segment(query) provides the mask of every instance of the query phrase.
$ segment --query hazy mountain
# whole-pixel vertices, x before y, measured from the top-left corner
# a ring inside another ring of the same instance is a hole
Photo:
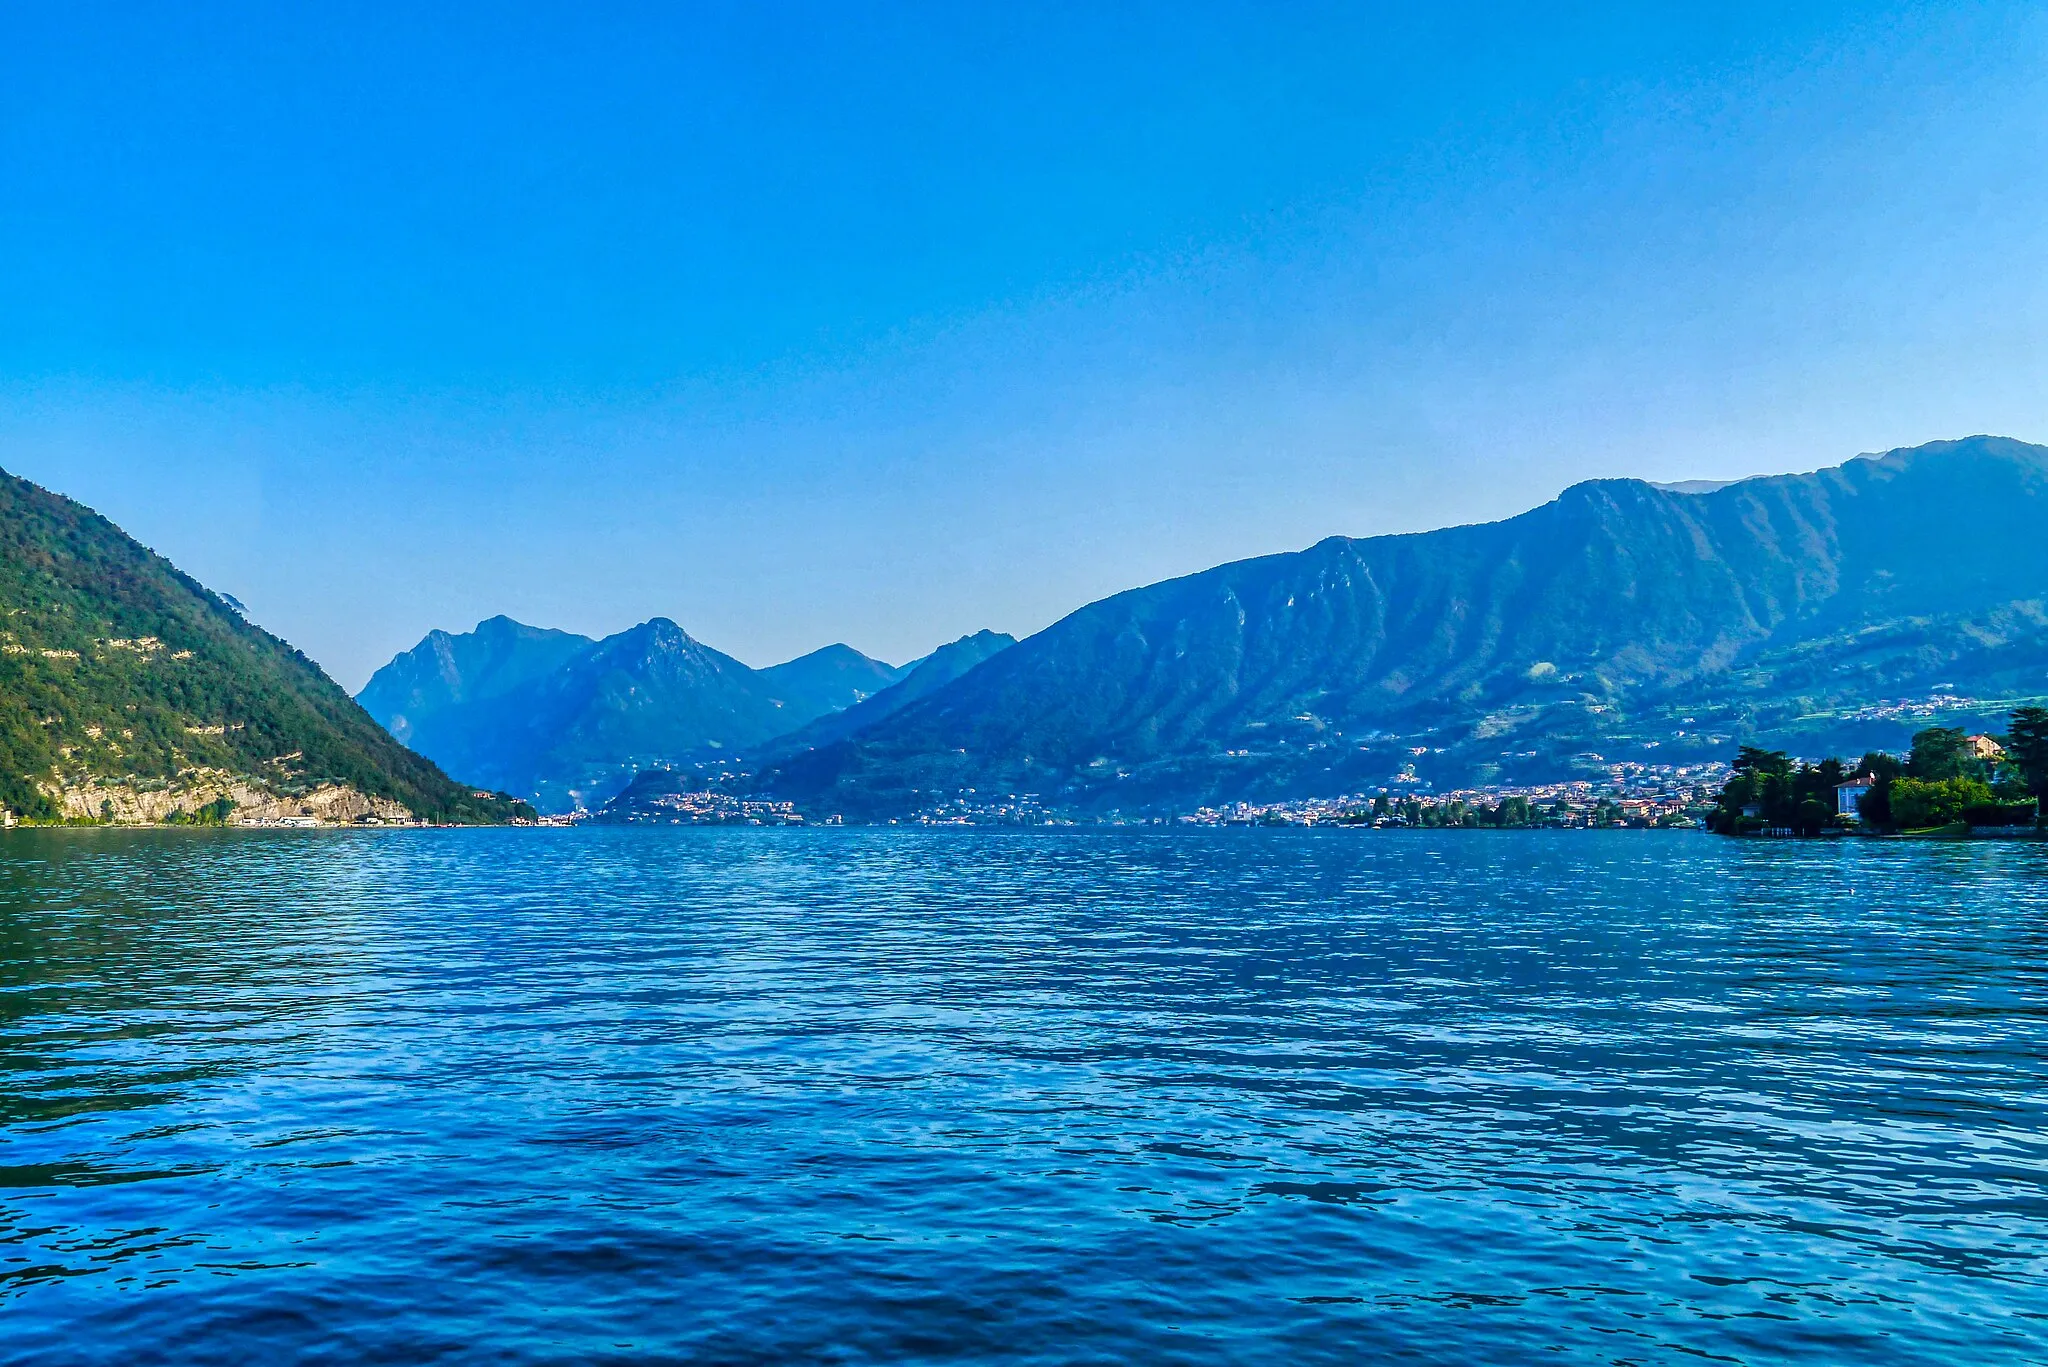
[[[1017,638],[1006,633],[984,629],[956,639],[906,666],[901,680],[892,690],[888,700],[889,710],[896,710],[954,680],[987,659],[1017,643]]]
[[[899,681],[871,696],[821,716],[800,729],[771,741],[764,749],[764,758],[778,759],[831,744],[879,722],[957,678],[1000,651],[1016,643],[1016,637],[984,629],[962,637],[899,669]]]
[[[840,644],[758,671],[693,639],[672,621],[660,617],[599,641],[496,617],[461,635],[437,631],[378,671],[359,697],[382,723],[448,767],[537,801],[550,811],[596,806],[640,771],[740,752],[887,688],[905,672]]]
[[[637,770],[716,750],[757,744],[784,729],[788,711],[758,671],[695,640],[669,619],[657,618],[600,641],[559,669],[508,696],[504,739],[509,749],[507,778],[521,780],[512,790],[532,792],[549,807],[593,803],[623,785]]]
[[[463,773],[482,762],[488,764],[496,732],[503,724],[492,704],[548,674],[597,643],[590,638],[563,631],[527,626],[501,614],[478,624],[473,631],[456,635],[437,629],[377,672],[356,700],[397,739]]]
[[[842,710],[821,716],[788,736],[773,739],[752,753],[741,757],[735,768],[750,768],[827,744],[876,722],[956,678],[1016,641],[1012,636],[985,630],[963,637],[896,671],[903,676],[900,682]],[[662,804],[678,794],[701,793],[708,785],[704,766],[644,769],[600,809],[599,819],[618,822],[676,820],[675,812]],[[745,817],[735,809],[723,819],[738,821]],[[700,812],[693,820],[711,820]]]
[[[396,815],[396,806],[429,819],[493,822],[511,814],[510,804],[473,794],[394,739],[302,654],[243,619],[238,610],[80,504],[0,472],[0,803],[22,814],[158,819],[232,797],[246,814],[295,815],[307,810],[329,818]]]
[[[845,644],[834,644],[784,663],[759,670],[791,716],[816,717],[850,707],[896,683],[911,666],[898,667],[873,659]]]
[[[857,733],[785,761],[762,786],[813,804],[869,814],[914,806],[932,791],[1029,791],[1096,808],[1178,805],[1209,797],[1353,790],[1411,766],[1425,779],[1543,777],[1568,769],[1574,756],[1680,758],[1726,753],[1737,735],[1850,727],[1888,697],[2048,692],[2048,449],[1982,436],[1864,458],[1818,472],[1668,489],[1633,480],[1590,481],[1515,519],[1414,535],[1329,539],[1304,551],[1249,560],[1114,596],[1086,607]]]

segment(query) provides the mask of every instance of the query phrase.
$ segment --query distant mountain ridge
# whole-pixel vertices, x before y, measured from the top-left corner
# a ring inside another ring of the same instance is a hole
[[[898,668],[839,643],[759,671],[698,641],[669,619],[657,618],[601,640],[523,625],[501,615],[460,634],[436,631],[377,671],[358,698],[387,728],[441,762],[558,811],[598,806],[641,771],[742,754],[848,708],[875,720],[916,693],[895,694],[899,686],[921,677],[920,689],[953,676],[937,655],[956,662],[982,658],[996,637],[970,638],[926,659]]]
[[[769,761],[834,743],[883,720],[922,697],[953,681],[990,657],[1016,643],[1014,636],[985,629],[959,638],[900,670],[898,680],[887,688],[838,710],[825,713],[809,724],[786,735],[772,739],[752,759]]]
[[[500,698],[558,668],[575,655],[596,644],[593,639],[564,631],[530,627],[502,615],[480,622],[473,631],[457,635],[440,630],[431,631],[417,647],[394,658],[371,679],[356,699],[403,743],[421,741],[443,752],[458,741],[441,730],[452,726],[458,735],[465,710]]]
[[[834,644],[781,664],[759,670],[788,716],[818,717],[853,706],[895,685],[912,666],[896,667],[874,659],[845,644]]]
[[[600,642],[494,621],[466,638],[435,635],[379,673],[363,697],[381,717],[463,771],[554,806],[596,805],[642,770],[678,768],[666,787],[727,773],[749,791],[859,818],[900,814],[960,792],[1029,794],[1071,810],[1160,812],[1216,800],[1353,792],[1382,785],[1525,781],[1602,775],[1615,762],[1682,764],[1727,757],[1739,740],[1847,750],[1902,743],[1911,719],[1964,718],[2048,688],[2048,449],[1990,436],[1866,456],[1814,473],[1662,485],[1627,479],[1591,480],[1516,518],[1419,534],[1325,541],[1111,596],[1022,641],[980,632],[899,670],[841,645],[759,672],[697,643],[664,618]]]
[[[1420,534],[1324,541],[1306,550],[1231,564],[1095,602],[875,723],[779,762],[761,778],[764,792],[865,816],[913,809],[932,795],[963,790],[1031,792],[1086,808],[1152,810],[1222,797],[1353,790],[1403,772],[1450,781],[1568,773],[1574,756],[1696,759],[1726,753],[1732,736],[1848,722],[1891,692],[1963,687],[2048,694],[2048,448],[1983,436],[1862,458],[1819,472],[1668,489],[1635,480],[1592,480],[1515,519]]]

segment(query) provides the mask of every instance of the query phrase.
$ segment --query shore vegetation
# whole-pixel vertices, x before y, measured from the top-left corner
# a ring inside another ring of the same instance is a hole
[[[1871,751],[1853,764],[1833,757],[1815,761],[1795,760],[1785,752],[1742,746],[1730,779],[1718,795],[1707,825],[1719,834],[1813,837],[1828,834],[1967,834],[1970,830],[2039,828],[2043,798],[2048,796],[2048,708],[2028,706],[2013,711],[2005,736],[1968,735],[1960,728],[1931,727],[1916,733],[1906,756]]]

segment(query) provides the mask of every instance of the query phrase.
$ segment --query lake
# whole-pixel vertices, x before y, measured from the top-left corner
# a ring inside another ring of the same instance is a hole
[[[0,1360],[43,1363],[762,1362],[2040,1363],[2048,1358],[2048,858],[2040,844],[1734,842],[1670,832],[584,830],[406,832],[10,831],[0,844]]]

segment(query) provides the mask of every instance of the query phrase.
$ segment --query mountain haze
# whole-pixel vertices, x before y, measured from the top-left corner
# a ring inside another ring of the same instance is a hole
[[[833,644],[787,662],[758,671],[791,716],[817,717],[850,707],[896,684],[908,667],[899,668],[871,658],[845,644]]]
[[[414,649],[397,656],[374,676],[356,700],[402,742],[442,756],[459,770],[472,764],[487,738],[474,734],[475,719],[492,711],[488,705],[552,672],[596,643],[590,638],[563,631],[529,627],[501,614],[478,624],[473,631],[458,635],[435,629]]]
[[[657,618],[601,640],[519,624],[501,615],[461,635],[437,631],[378,671],[359,695],[363,705],[389,729],[449,766],[559,811],[598,805],[642,770],[737,754],[889,689],[905,672],[841,643],[759,671],[702,643],[667,618]]]
[[[876,724],[950,682],[1017,641],[1013,636],[984,629],[960,638],[903,667],[895,684],[837,711],[828,712],[802,728],[768,743],[755,758],[771,760],[827,746]]]
[[[879,815],[964,788],[1038,793],[1082,806],[1142,808],[1232,796],[1352,790],[1413,768],[1449,780],[1558,775],[1578,752],[1683,760],[1725,754],[1733,736],[1854,722],[1853,712],[1904,690],[2048,692],[2048,448],[1981,436],[1863,458],[1819,472],[1675,489],[1624,479],[1580,483],[1546,505],[1503,522],[1365,539],[1333,537],[1306,550],[1239,562],[1092,603],[886,718],[772,768],[762,786],[815,806]]]

